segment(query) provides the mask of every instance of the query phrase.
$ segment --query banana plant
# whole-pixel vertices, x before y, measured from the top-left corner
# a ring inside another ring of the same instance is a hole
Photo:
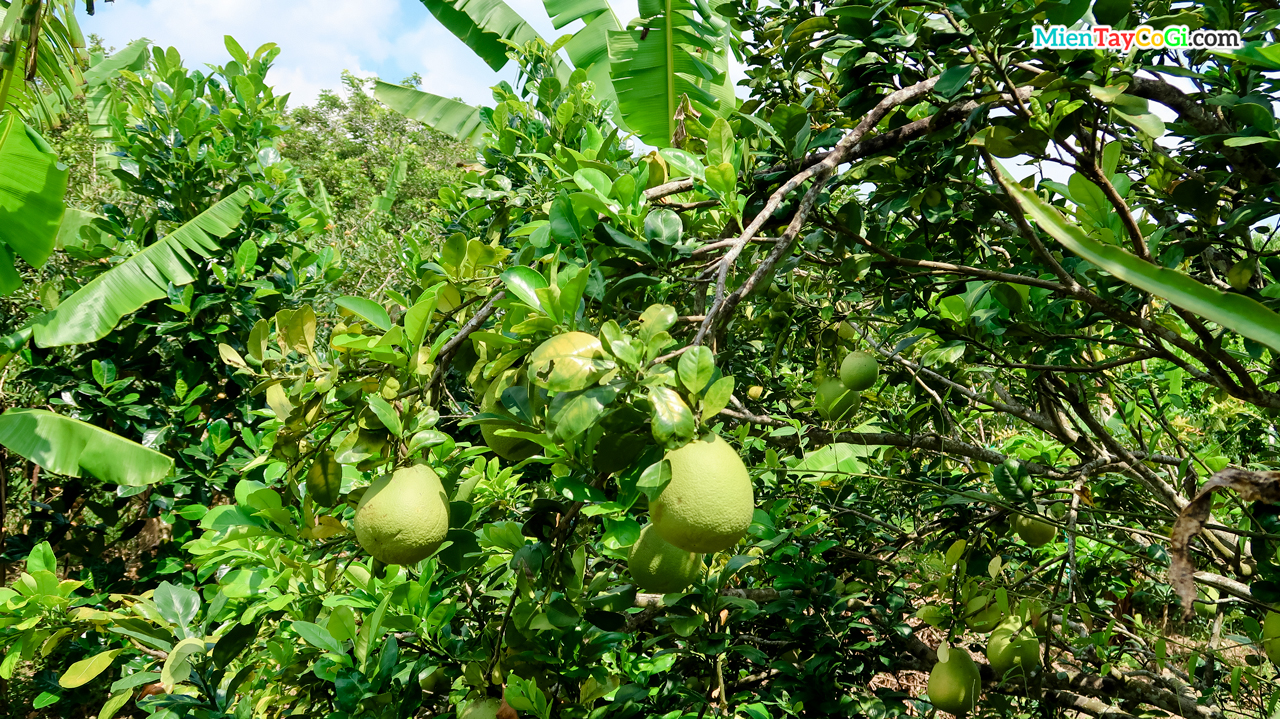
[[[641,17],[631,22],[625,31],[609,32],[608,40],[612,79],[620,112],[627,126],[645,142],[658,147],[670,146],[677,134],[677,112],[686,100],[695,117],[706,117],[706,124],[734,109],[735,99],[728,73],[728,25],[703,2],[696,6],[687,0],[641,0],[639,7]],[[699,134],[692,124],[686,116],[686,126],[690,134]]]
[[[0,445],[50,472],[76,478],[90,476],[106,483],[127,486],[145,486],[162,480],[173,471],[174,463],[168,456],[85,422],[41,409],[13,408],[0,415]]]
[[[562,45],[574,68],[586,69],[587,79],[595,84],[597,98],[603,103],[616,100],[610,69],[608,46],[609,33],[621,30],[622,26],[607,0],[544,0],[544,6],[555,29],[559,30],[575,20],[582,20],[585,25]]]
[[[485,130],[477,107],[409,87],[391,84],[377,79],[374,89],[374,96],[393,110],[407,117],[457,140],[479,145]]]
[[[197,270],[190,254],[208,257],[222,249],[217,240],[229,236],[238,225],[252,197],[251,188],[241,188],[162,239],[151,244],[122,263],[99,275],[52,310],[36,320],[32,328],[32,336],[39,347],[63,346],[97,341],[111,332],[123,317],[151,302],[166,297],[168,285],[181,286],[195,282]]]
[[[701,116],[705,125],[735,109],[734,93],[727,74],[729,46],[733,38],[726,24],[704,0],[644,0],[640,5],[641,15],[624,30],[607,0],[544,0],[544,6],[556,30],[580,19],[585,27],[556,41],[551,47],[564,50],[573,68],[584,70],[596,88],[596,96],[615,109],[614,120],[625,129],[631,129],[646,143],[660,147],[669,147],[676,132],[678,107],[687,100],[693,116]],[[495,71],[507,65],[509,47],[541,39],[537,32],[502,0],[423,0],[429,11]],[[478,108],[421,90],[379,82],[373,94],[394,110],[459,140],[479,142],[485,131]],[[569,67],[558,65],[553,69],[563,82]]]
[[[27,123],[43,127],[57,127],[67,116],[70,102],[83,96],[85,81],[82,73],[88,62],[85,40],[75,16],[73,0],[14,0],[8,4],[0,21],[0,97],[0,110],[16,110]]]
[[[10,294],[22,284],[14,263],[16,254],[33,266],[42,266],[54,249],[64,210],[64,200],[68,179],[68,170],[58,162],[57,157],[42,137],[14,113],[0,120],[0,295]]]
[[[1067,220],[1059,211],[1036,194],[1017,183],[1003,167],[997,166],[1000,183],[1025,213],[1035,221],[1040,228],[1080,257],[1132,286],[1166,300],[1173,305],[1196,314],[1280,352],[1280,315],[1244,294],[1229,293],[1203,283],[1177,270],[1159,266],[1130,253],[1114,245],[1105,244],[1088,236],[1083,229]]]
[[[115,114],[117,105],[120,100],[120,91],[108,81],[113,78],[122,70],[138,71],[146,62],[149,40],[143,38],[134,41],[123,49],[109,56],[103,56],[96,53],[91,57],[90,68],[85,73],[86,97],[86,107],[91,135],[97,143],[95,150],[95,163],[99,169],[108,170],[119,168],[119,158],[113,154],[111,117]]]
[[[121,69],[133,66],[141,59],[149,41],[141,40],[95,65],[88,73],[80,74],[84,40],[75,21],[72,2],[14,1],[0,20],[0,109],[0,136],[0,295],[9,295],[22,284],[14,260],[18,256],[35,268],[43,264],[59,243],[59,236],[74,241],[74,234],[83,223],[79,213],[72,213],[71,227],[63,228],[68,172],[34,126],[56,126],[72,96],[82,95],[86,87],[93,93],[110,92],[110,81]],[[90,118],[100,113],[90,102]]]

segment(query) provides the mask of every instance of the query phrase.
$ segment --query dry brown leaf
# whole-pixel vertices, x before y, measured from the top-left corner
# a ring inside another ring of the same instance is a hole
[[[1171,561],[1169,573],[1170,583],[1181,600],[1184,620],[1190,619],[1194,613],[1193,603],[1197,595],[1194,580],[1195,568],[1189,553],[1190,542],[1201,532],[1211,513],[1213,494],[1220,489],[1233,489],[1247,502],[1280,503],[1280,472],[1253,472],[1229,467],[1211,476],[1196,496],[1182,511],[1173,528],[1171,535]]]

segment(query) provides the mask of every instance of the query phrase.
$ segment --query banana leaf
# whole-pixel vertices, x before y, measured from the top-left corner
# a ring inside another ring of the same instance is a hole
[[[146,63],[147,57],[146,51],[151,41],[144,38],[135,41],[121,50],[106,58],[100,59],[85,73],[86,93],[86,107],[91,134],[96,141],[94,160],[98,168],[107,171],[119,168],[119,158],[111,154],[116,149],[111,141],[114,133],[110,118],[115,114],[118,101],[115,90],[109,80],[117,76],[118,72],[125,69],[136,70]]]
[[[1047,233],[1080,257],[1131,285],[1168,301],[1172,304],[1272,348],[1280,352],[1280,315],[1245,295],[1229,293],[1199,282],[1186,274],[1148,262],[1116,246],[1104,244],[1092,238],[1032,191],[1021,186],[1000,167],[1001,183],[1022,209],[1029,216]]]
[[[150,302],[166,297],[169,283],[179,286],[194,282],[197,270],[190,254],[208,257],[223,250],[216,240],[230,235],[239,223],[252,194],[250,188],[242,188],[168,235],[135,254],[127,260],[98,276],[37,321],[32,330],[36,346],[47,347],[95,342],[109,334],[124,316],[141,308]]]
[[[374,96],[393,110],[457,140],[477,145],[481,142],[485,129],[480,117],[479,109],[461,102],[400,85],[395,85],[378,80],[375,84]]]
[[[162,480],[172,472],[174,463],[172,459],[149,448],[87,423],[42,409],[14,408],[0,415],[0,445],[51,473],[72,477],[92,477],[107,483],[128,486],[145,486]]]
[[[54,249],[61,219],[65,211],[64,200],[68,179],[68,170],[58,163],[57,157],[41,136],[13,113],[0,121],[0,295],[8,295],[20,286],[21,281],[14,263],[15,254],[34,267],[42,266]]]
[[[594,83],[596,97],[603,102],[617,101],[609,70],[608,36],[610,32],[620,31],[622,26],[607,0],[544,0],[544,6],[555,28],[559,29],[576,20],[582,20],[585,24],[563,47],[574,68],[586,70],[588,79]]]
[[[494,70],[500,70],[508,61],[507,53],[509,48],[502,40],[522,44],[541,37],[524,19],[502,0],[421,0],[427,9],[448,29]]]
[[[728,75],[727,38],[722,19],[704,16],[689,0],[643,0],[640,4],[641,18],[632,22],[626,30],[608,33],[610,71],[620,113],[627,126],[646,143],[658,147],[669,147],[676,130],[675,112],[685,97],[707,125],[716,117],[722,117],[734,108],[733,91]]]

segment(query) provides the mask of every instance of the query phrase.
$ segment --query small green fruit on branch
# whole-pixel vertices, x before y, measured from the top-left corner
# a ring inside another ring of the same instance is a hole
[[[1234,489],[1244,502],[1280,503],[1280,472],[1254,472],[1233,468],[1227,468],[1211,476],[1194,499],[1183,508],[1173,528],[1171,535],[1171,561],[1169,573],[1170,583],[1181,600],[1184,620],[1190,620],[1194,614],[1194,602],[1196,598],[1195,569],[1189,554],[1190,543],[1203,528],[1210,516],[1213,494],[1220,489]]]

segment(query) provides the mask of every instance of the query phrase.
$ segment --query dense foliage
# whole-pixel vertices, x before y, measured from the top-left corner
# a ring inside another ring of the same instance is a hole
[[[1272,38],[1280,13],[1257,4],[994,3],[727,3],[668,3],[623,31],[610,12],[547,6],[553,17],[610,23],[608,74],[582,61],[585,30],[554,48],[509,22],[511,43],[457,29],[482,20],[442,1],[427,6],[491,63],[518,62],[519,82],[495,86],[493,107],[477,108],[381,83],[376,95],[413,118],[479,144],[474,161],[446,176],[452,146],[378,107],[357,80],[312,108],[287,111],[265,80],[275,48],[248,54],[228,38],[232,61],[207,73],[186,69],[173,48],[111,75],[110,131],[118,193],[64,250],[56,282],[12,324],[0,361],[27,408],[0,415],[4,482],[29,494],[3,559],[25,564],[0,595],[7,703],[60,715],[412,717],[502,711],[537,717],[904,716],[939,710],[988,716],[1270,716],[1276,711],[1280,573],[1275,564],[1280,430],[1280,274]],[[716,433],[746,463],[755,502],[748,529],[726,549],[687,559],[697,581],[660,595],[631,562],[685,461],[663,457]],[[357,536],[358,509],[398,470],[428,466],[448,499],[444,545],[416,564],[383,564]],[[1082,22],[1240,30],[1245,48],[1221,52],[1032,50],[1033,26]],[[13,426],[86,437],[70,417],[114,433],[119,462],[21,441]],[[749,100],[725,98],[724,47],[747,60]],[[671,80],[645,104],[637,99],[652,71]],[[676,48],[663,61],[641,51],[650,40]],[[636,151],[626,127],[657,149]]]

